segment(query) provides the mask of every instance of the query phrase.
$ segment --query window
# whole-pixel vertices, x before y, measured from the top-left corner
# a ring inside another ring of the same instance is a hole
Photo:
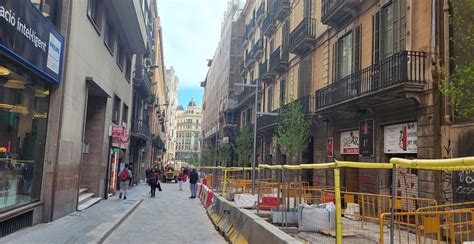
[[[0,213],[40,200],[41,186],[43,171],[44,153],[46,138],[46,130],[48,122],[49,100],[50,91],[48,83],[27,70],[0,55],[0,66],[7,68],[9,74],[0,75],[0,150],[0,193]]]
[[[352,46],[352,32],[351,32],[339,40],[336,49],[337,47],[338,58],[337,56],[338,61],[336,69],[337,69],[337,79],[340,79],[352,73],[352,57],[353,53]]]
[[[114,54],[114,51],[115,31],[112,24],[110,20],[109,19],[106,23],[105,36],[104,42],[112,55]]]
[[[268,97],[267,108],[267,112],[271,112],[273,109],[273,87],[270,87],[268,90]]]
[[[128,122],[128,106],[124,104],[123,103],[122,116],[122,124],[124,127],[128,127],[126,126]]]
[[[120,46],[118,45],[116,58],[116,62],[121,71],[125,70],[124,69],[125,57],[123,46]]]
[[[384,59],[392,55],[393,53],[393,5],[391,4],[382,9],[382,23],[381,21],[382,27],[382,31],[381,35],[382,41],[382,50],[381,56],[382,54],[382,59]]]
[[[286,96],[286,80],[281,80],[280,83],[280,106],[284,104],[285,104]]]
[[[121,99],[116,96],[114,96],[114,101],[112,115],[112,122],[116,124],[120,123],[119,122],[120,116],[120,105]]]
[[[131,59],[130,55],[126,55],[125,72],[125,77],[130,83],[131,73],[131,67],[132,69]]]
[[[101,9],[100,8],[102,4],[102,0],[88,0],[88,6],[87,15],[89,19],[98,33],[100,34],[101,27],[102,17]]]
[[[372,20],[372,63],[375,64],[391,56],[393,54],[405,50],[406,46],[406,0],[392,0],[390,4],[385,6],[378,12],[373,15]]]

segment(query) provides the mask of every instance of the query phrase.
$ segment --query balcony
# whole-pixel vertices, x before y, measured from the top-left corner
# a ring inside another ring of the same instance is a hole
[[[272,78],[272,77],[270,74],[269,76],[267,62],[266,62],[259,64],[259,78],[264,82]]]
[[[288,52],[286,47],[282,45],[282,46],[279,47],[271,54],[269,62],[269,72],[273,74],[281,74],[287,71],[289,66],[288,59]]]
[[[289,0],[275,0],[274,3],[275,19],[281,22],[289,15],[291,9],[290,2]]]
[[[303,114],[307,115],[311,115],[315,113],[316,106],[315,105],[315,100],[314,96],[304,96],[290,103],[283,106],[283,108],[288,108],[289,104],[299,103],[301,107]],[[274,126],[279,124],[281,120],[281,117],[279,116],[264,115],[259,117],[258,116],[257,125],[257,129],[260,130],[269,128],[273,128]],[[273,112],[277,113],[279,109],[272,111]]]
[[[253,65],[255,63],[255,59],[252,57],[254,56],[253,53],[254,49],[252,48],[250,51],[245,54],[245,67],[249,68],[249,66]]]
[[[257,10],[256,15],[256,21],[257,25],[261,23],[264,19],[265,15],[265,3],[263,0],[262,2]]]
[[[249,21],[250,22],[246,24],[245,29],[245,39],[250,39],[250,37],[251,37],[253,33],[254,35],[255,27],[255,21],[256,20],[252,19]]]
[[[332,106],[346,104],[368,106],[398,99],[405,99],[407,94],[419,93],[423,91],[425,80],[425,66],[427,54],[423,52],[409,51],[403,51],[383,60],[378,64],[373,65],[345,77],[317,91],[316,96],[317,109],[320,111]]]
[[[151,85],[152,84],[151,79],[148,73],[149,72],[144,71],[143,72],[139,72],[135,73],[134,81],[134,85],[140,89],[142,97],[147,97],[151,95],[152,94],[152,90]],[[138,68],[136,69],[140,69],[141,66],[137,66]]]
[[[243,104],[248,101],[250,100],[248,99],[254,98],[255,94],[255,90],[257,90],[253,87],[243,87],[243,91],[238,95],[238,104],[239,106]],[[252,83],[252,84],[256,84],[257,81],[255,79]]]
[[[274,34],[276,30],[276,26],[274,17],[273,12],[269,12],[263,21],[262,28],[262,30],[265,36],[269,37]]]
[[[297,55],[301,56],[310,51],[314,48],[316,41],[316,20],[312,18],[304,18],[302,22],[290,33],[289,46],[289,51]]]
[[[322,0],[322,14],[321,23],[332,26],[337,26],[342,23],[348,18],[350,19],[356,17],[358,13],[359,8],[363,1],[357,0]]]
[[[258,59],[262,57],[263,53],[263,40],[261,39],[254,44],[252,50],[252,54],[253,58]]]
[[[240,65],[240,73],[243,77],[248,72],[244,64],[244,62],[241,62]]]
[[[134,137],[138,137],[146,140],[150,140],[151,139],[151,135],[150,130],[146,121],[142,120],[134,120],[132,121],[131,136]]]

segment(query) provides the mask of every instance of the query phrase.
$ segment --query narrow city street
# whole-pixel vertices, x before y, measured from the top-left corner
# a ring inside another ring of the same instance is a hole
[[[0,243],[99,243],[105,239],[104,243],[226,243],[224,239],[215,229],[198,199],[189,199],[189,184],[184,184],[183,191],[178,191],[178,184],[172,183],[162,183],[163,192],[158,192],[156,198],[149,198],[149,187],[143,184],[131,189],[127,200],[121,200],[116,196],[102,201],[86,210],[74,212],[67,216],[50,223],[42,224],[27,228],[1,239]]]
[[[138,208],[113,231],[103,243],[178,243],[182,244],[187,243],[226,243],[224,239],[215,229],[198,199],[189,199],[190,193],[189,188],[189,184],[185,183],[183,187],[183,191],[178,191],[178,184],[172,183],[161,183],[163,192],[157,192],[156,198],[151,198],[145,195],[143,201]]]

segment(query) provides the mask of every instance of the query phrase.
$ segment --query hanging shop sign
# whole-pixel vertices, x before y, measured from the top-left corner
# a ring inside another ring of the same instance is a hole
[[[384,127],[384,153],[389,154],[417,154],[417,143],[416,145],[417,137],[417,122],[409,122],[411,123],[406,123],[387,126]]]
[[[112,143],[112,147],[123,149],[127,149],[128,141],[129,143],[129,136],[125,127],[117,125],[111,125],[110,128],[109,134],[111,137]]]
[[[373,151],[374,145],[373,146],[374,138],[374,122],[373,118],[368,120],[363,120],[359,122],[359,135],[360,139],[359,146],[359,154],[363,156],[371,156],[373,155]]]
[[[352,130],[354,131],[349,131],[341,132],[340,137],[340,150],[341,154],[354,154],[358,155],[359,153],[359,131],[357,130]]]
[[[29,0],[0,0],[0,51],[5,52],[26,66],[45,78],[59,84],[61,81],[64,46],[64,38],[52,23],[46,18],[42,14]]]
[[[333,157],[334,155],[334,141],[333,137],[329,137],[327,140],[327,157]]]

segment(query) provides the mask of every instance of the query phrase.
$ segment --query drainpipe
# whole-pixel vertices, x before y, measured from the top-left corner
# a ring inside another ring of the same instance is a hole
[[[449,0],[444,0],[443,7],[443,15],[444,49],[444,77],[448,77],[450,74],[450,38],[450,26],[449,22],[450,18],[450,11]],[[451,107],[449,103],[450,99],[449,95],[446,95],[444,101],[444,120],[447,125],[451,125],[452,121],[452,111]],[[449,89],[449,80],[444,83],[445,89]],[[448,132],[449,134],[449,129]]]

